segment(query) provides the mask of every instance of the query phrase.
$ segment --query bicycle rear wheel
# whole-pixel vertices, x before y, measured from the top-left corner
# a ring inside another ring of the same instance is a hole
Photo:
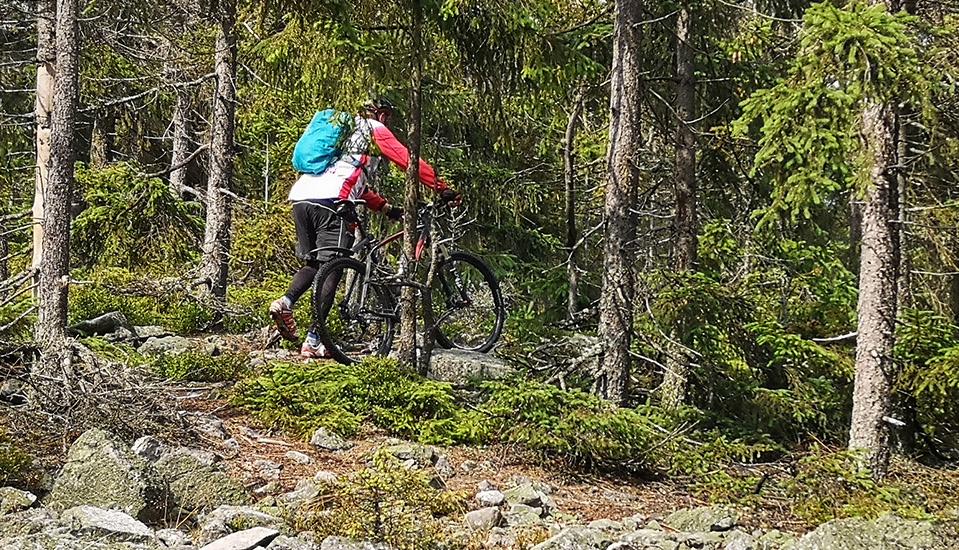
[[[314,287],[314,303],[317,331],[321,341],[337,362],[351,364],[369,355],[387,355],[391,348],[395,331],[396,317],[395,302],[387,286],[371,282],[367,277],[365,264],[353,258],[344,257],[328,261],[317,275]]]
[[[438,265],[431,291],[432,295],[434,321],[437,325],[436,339],[439,346],[486,353],[492,349],[502,333],[506,312],[498,281],[490,268],[479,258],[469,253],[460,251],[453,253]]]

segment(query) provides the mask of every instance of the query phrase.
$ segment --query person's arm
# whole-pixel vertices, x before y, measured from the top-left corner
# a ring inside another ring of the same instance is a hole
[[[372,127],[372,135],[374,143],[385,158],[394,163],[401,169],[405,171],[409,165],[409,151],[392,133],[385,125],[376,122]],[[446,183],[438,179],[432,166],[422,159],[419,159],[419,179],[425,186],[438,192],[448,189]]]
[[[366,206],[372,210],[379,212],[388,202],[386,199],[368,187],[359,198],[366,201]]]

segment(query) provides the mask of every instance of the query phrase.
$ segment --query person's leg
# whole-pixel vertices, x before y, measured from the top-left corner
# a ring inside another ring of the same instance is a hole
[[[339,283],[341,273],[332,273],[323,283],[322,288],[313,287],[314,295],[314,307],[312,323],[307,335],[307,343],[325,354],[325,350],[319,340],[317,327],[319,318],[324,317],[329,311],[335,297],[336,287]],[[330,210],[318,208],[316,223],[317,230],[315,244],[315,249],[325,248],[330,249],[337,247],[348,247],[352,245],[352,235],[341,239],[341,219]],[[316,255],[320,267],[330,260],[338,256],[333,250],[323,250]]]
[[[312,210],[313,205],[302,203],[294,203],[292,207],[292,213],[297,237],[296,254],[304,263],[294,276],[286,294],[272,302],[269,309],[271,315],[281,335],[285,338],[292,341],[296,341],[296,325],[292,310],[295,303],[310,286],[317,271],[319,264],[312,253],[316,239],[317,228]]]

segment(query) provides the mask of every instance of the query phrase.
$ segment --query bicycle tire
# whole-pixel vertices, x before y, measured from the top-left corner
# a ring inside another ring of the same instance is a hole
[[[382,285],[367,283],[365,264],[353,258],[341,257],[327,262],[317,274],[314,284],[314,313],[318,335],[323,344],[337,362],[348,365],[356,362],[366,355],[387,355],[391,349],[396,327],[396,312],[395,301],[388,288]],[[372,331],[370,342],[349,341],[342,335],[344,315],[348,323],[361,325],[370,324],[383,325]],[[323,306],[321,290],[327,279],[339,275],[334,296],[328,307]],[[357,304],[364,283],[366,283],[367,294],[366,301],[375,300],[375,309],[365,310],[367,304]],[[330,314],[335,311],[339,317],[335,320],[341,323],[337,331],[332,327],[333,321]],[[352,281],[342,275],[348,270],[354,273]],[[340,288],[345,278],[346,284],[341,295]]]
[[[438,286],[447,307],[453,297],[449,294],[449,277],[451,273],[450,266],[457,263],[467,264],[476,270],[482,277],[482,281],[476,281],[478,291],[490,293],[483,299],[489,299],[493,303],[479,306],[481,310],[488,306],[492,308],[493,319],[469,325],[476,330],[478,324],[485,326],[489,325],[477,342],[465,343],[459,342],[447,322],[450,317],[446,311],[434,315],[434,322],[440,323],[436,330],[436,341],[442,347],[448,349],[458,349],[485,353],[491,350],[500,338],[504,327],[506,316],[506,309],[498,281],[491,269],[482,259],[468,252],[458,251],[451,254],[438,266],[437,275],[438,282],[433,285]],[[463,296],[465,288],[454,283],[467,305],[472,305],[473,296]],[[436,289],[430,289],[436,299]]]

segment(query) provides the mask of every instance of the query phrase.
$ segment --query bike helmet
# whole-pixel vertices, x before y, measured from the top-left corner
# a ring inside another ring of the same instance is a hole
[[[391,115],[397,114],[397,108],[390,100],[384,97],[376,97],[378,98],[371,99],[364,103],[364,109],[372,113],[379,114],[377,113],[386,112]]]

